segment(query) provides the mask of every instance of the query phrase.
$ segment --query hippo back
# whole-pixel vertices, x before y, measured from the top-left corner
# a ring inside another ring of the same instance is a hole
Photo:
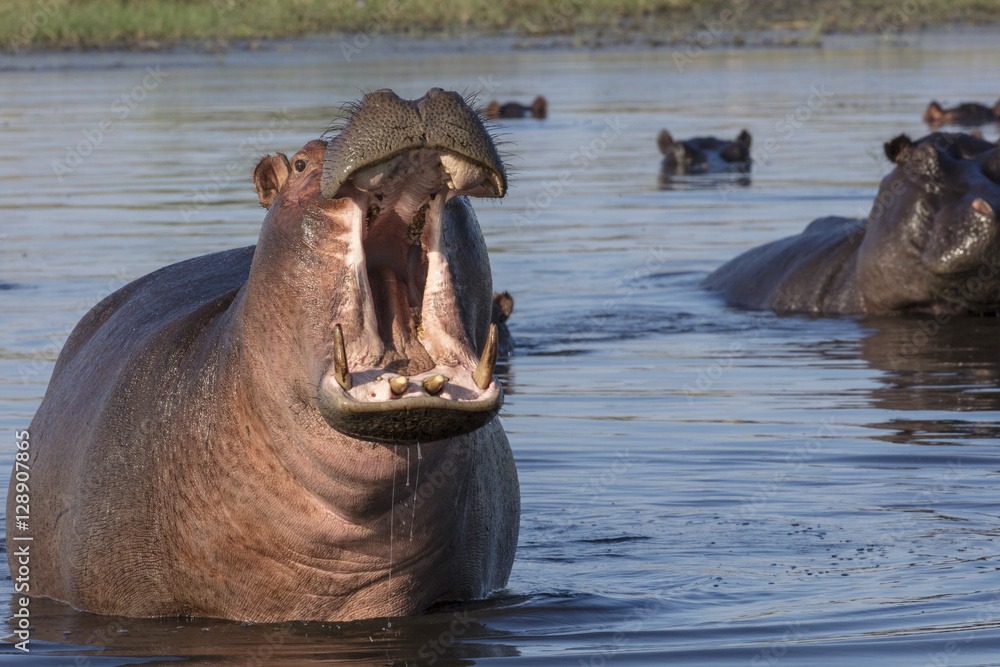
[[[779,312],[830,313],[855,313],[861,309],[861,298],[854,272],[855,251],[864,237],[865,220],[836,217],[826,217],[814,221],[800,234],[775,241],[745,252],[713,272],[703,283],[707,288],[722,291],[731,306],[753,309],[768,309]]]

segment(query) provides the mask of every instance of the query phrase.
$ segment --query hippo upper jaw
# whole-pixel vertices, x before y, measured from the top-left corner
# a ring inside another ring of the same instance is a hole
[[[499,197],[506,191],[506,176],[492,144],[478,117],[453,94],[434,90],[416,104],[381,90],[366,97],[341,134],[330,142],[325,155],[322,191],[329,205],[318,205],[323,215],[334,216],[345,231],[347,272],[356,279],[354,292],[335,315],[317,398],[320,413],[330,426],[349,436],[375,442],[409,444],[443,439],[474,431],[494,419],[504,400],[501,385],[493,375],[497,353],[496,326],[486,324],[492,308],[490,271],[485,255],[472,271],[463,257],[482,238],[465,195]],[[393,119],[395,131],[373,150],[360,128],[373,117],[383,124],[385,115]],[[442,107],[463,129],[462,138],[443,137],[431,112],[442,113]]]

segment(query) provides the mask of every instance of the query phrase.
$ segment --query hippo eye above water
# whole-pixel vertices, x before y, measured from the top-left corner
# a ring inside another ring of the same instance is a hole
[[[307,164],[305,160],[299,159],[294,162],[294,167],[297,172],[302,172],[306,168]]]

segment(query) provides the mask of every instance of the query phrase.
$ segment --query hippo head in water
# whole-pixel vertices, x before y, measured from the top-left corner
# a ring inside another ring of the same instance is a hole
[[[518,482],[511,450],[498,418],[503,392],[493,373],[498,345],[490,269],[484,241],[466,195],[501,198],[508,188],[503,163],[476,113],[456,93],[433,89],[416,101],[405,100],[384,89],[364,96],[335,138],[311,141],[292,156],[267,155],[252,172],[255,189],[267,211],[256,247],[234,249],[172,264],[125,286],[94,307],[75,328],[60,354],[45,396],[30,426],[33,531],[30,594],[52,597],[91,612],[129,616],[207,616],[251,621],[310,620],[338,621],[415,613],[438,601],[474,599],[504,586],[513,563],[519,524]],[[8,496],[8,517],[16,512],[14,490]],[[8,555],[19,544],[8,529]]]
[[[996,212],[1000,207],[1000,146],[967,134],[934,133],[915,142],[903,134],[885,144],[885,154],[896,168],[883,179],[869,216],[867,229],[857,252],[858,286],[868,309],[875,312],[917,311],[991,313],[1000,309],[1000,229]]]
[[[1000,121],[1000,100],[992,108],[978,103],[964,103],[952,108],[945,109],[936,101],[931,101],[924,113],[923,118],[925,123],[934,128],[947,125],[975,126]]]
[[[885,144],[885,154],[896,167],[883,178],[867,220],[830,217],[814,220],[802,233],[749,250],[718,269],[706,279],[705,286],[722,291],[731,305],[752,308],[766,308],[781,312],[894,315],[912,313],[934,314],[942,322],[958,314],[993,314],[1000,311],[1000,225],[996,216],[1000,205],[1000,146],[968,134],[933,133],[915,142],[903,134]]]
[[[263,158],[254,171],[254,184],[261,202],[268,210],[257,251],[273,259],[255,266],[263,290],[280,285],[300,331],[265,329],[267,336],[290,336],[299,368],[292,375],[285,363],[268,362],[276,376],[303,381],[316,390],[320,411],[329,425],[346,435],[381,442],[399,443],[436,440],[471,431],[492,420],[502,404],[501,386],[492,378],[498,346],[496,327],[491,327],[492,295],[490,267],[483,238],[466,196],[502,197],[508,187],[503,163],[476,113],[455,93],[434,90],[413,103],[385,90],[367,94],[338,135],[330,141],[311,141],[289,159],[281,153]],[[263,317],[274,318],[273,304],[267,303]],[[330,287],[316,295],[318,283]]]
[[[662,166],[663,173],[675,175],[714,173],[750,170],[751,162],[750,149],[752,141],[750,133],[744,128],[734,141],[723,140],[713,137],[696,137],[685,140],[677,140],[665,129],[658,134],[657,145],[664,156]]]

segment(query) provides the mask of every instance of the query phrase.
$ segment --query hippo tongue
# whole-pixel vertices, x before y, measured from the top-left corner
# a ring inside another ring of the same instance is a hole
[[[385,345],[385,353],[377,365],[387,370],[404,375],[414,375],[428,371],[435,367],[435,363],[418,339],[417,322],[414,315],[419,316],[419,307],[410,308],[409,285],[397,276],[394,270],[388,266],[381,266],[369,270],[369,277],[378,325],[379,335]]]

